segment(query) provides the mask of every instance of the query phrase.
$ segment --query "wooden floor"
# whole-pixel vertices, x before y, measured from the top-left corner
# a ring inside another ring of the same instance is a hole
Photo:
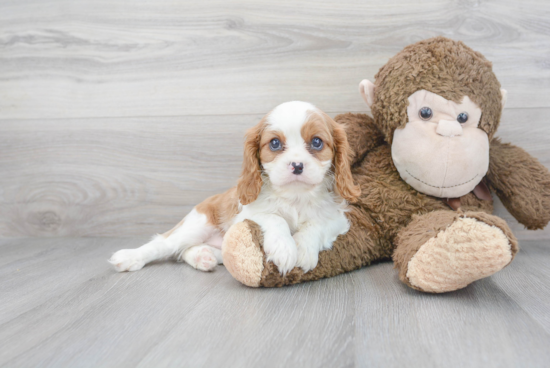
[[[410,289],[399,282],[391,263],[382,263],[330,279],[279,289],[253,289],[243,286],[231,278],[223,266],[210,273],[199,272],[184,264],[169,262],[153,264],[135,273],[115,273],[105,260],[116,249],[135,246],[147,239],[113,239],[105,238],[53,239],[14,239],[0,241],[0,367],[374,367],[547,367],[550,361],[550,242],[535,240],[523,242],[521,251],[510,266],[493,277],[479,281],[463,290],[443,295],[423,294]]]

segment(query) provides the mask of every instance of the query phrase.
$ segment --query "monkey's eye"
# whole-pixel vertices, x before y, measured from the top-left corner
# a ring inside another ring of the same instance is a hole
[[[323,147],[323,142],[320,138],[316,137],[312,139],[311,144],[311,148],[315,150],[321,150]]]
[[[462,112],[457,116],[457,120],[459,123],[463,123],[467,122],[469,116],[468,115],[466,112]]]
[[[280,140],[276,138],[275,138],[270,141],[270,149],[273,151],[277,151],[282,149],[282,146]]]
[[[422,107],[419,111],[419,117],[423,120],[429,120],[433,115],[431,108],[427,107]]]

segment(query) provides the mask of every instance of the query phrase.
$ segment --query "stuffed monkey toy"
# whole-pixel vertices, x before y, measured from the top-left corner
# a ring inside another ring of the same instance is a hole
[[[460,289],[475,281],[496,273],[511,262],[518,250],[518,242],[504,220],[492,214],[493,209],[491,191],[497,195],[511,214],[529,229],[542,229],[550,221],[550,173],[544,166],[522,149],[495,138],[506,96],[492,70],[492,64],[465,44],[442,37],[437,37],[410,45],[388,61],[376,75],[374,84],[366,80],[360,83],[360,90],[373,115],[346,113],[334,119],[345,127],[353,153],[352,179],[361,187],[362,194],[356,203],[351,204],[347,215],[351,224],[350,230],[336,239],[331,250],[321,251],[317,267],[305,274],[299,267],[282,276],[273,263],[267,262],[262,247],[262,234],[258,225],[248,220],[234,225],[225,235],[223,250],[224,265],[239,282],[252,287],[275,287],[320,279],[351,271],[384,259],[392,259],[402,281],[410,287],[424,292],[439,293]]]

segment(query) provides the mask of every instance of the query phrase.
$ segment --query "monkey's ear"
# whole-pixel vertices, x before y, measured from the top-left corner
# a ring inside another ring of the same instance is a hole
[[[505,106],[507,101],[507,90],[501,88],[500,90],[501,92],[502,98],[501,102],[503,110]]]
[[[259,158],[259,150],[261,135],[264,125],[263,119],[261,122],[247,131],[245,140],[243,157],[242,172],[237,185],[237,193],[241,204],[246,205],[256,200],[260,192],[262,185],[261,170]]]
[[[371,107],[374,101],[374,84],[368,80],[366,79],[365,79],[360,82],[359,86],[359,90],[363,98],[369,107]]]

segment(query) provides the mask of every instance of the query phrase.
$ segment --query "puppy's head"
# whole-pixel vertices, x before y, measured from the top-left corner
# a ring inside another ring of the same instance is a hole
[[[326,178],[334,175],[334,190],[347,201],[354,202],[360,193],[359,187],[353,184],[350,168],[350,150],[344,129],[326,114],[309,103],[294,101],[281,104],[268,114],[254,127],[247,131],[244,152],[243,169],[237,188],[240,201],[243,205],[253,202],[259,195],[262,185],[262,172],[264,178],[270,181],[272,186],[276,189],[300,191],[311,190],[324,183]]]

